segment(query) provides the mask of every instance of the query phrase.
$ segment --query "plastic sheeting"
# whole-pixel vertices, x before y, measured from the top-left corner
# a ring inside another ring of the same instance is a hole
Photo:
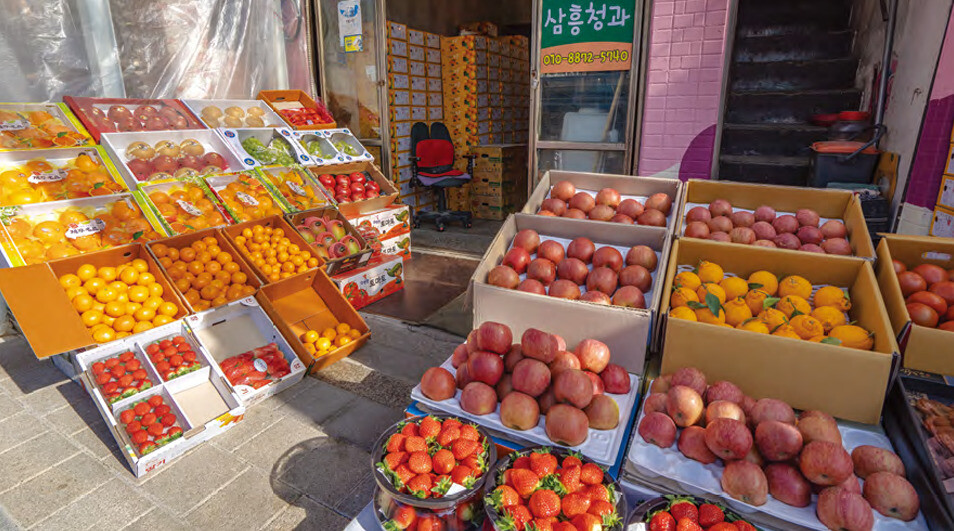
[[[57,101],[64,95],[151,98],[250,98],[265,88],[297,88],[314,93],[313,77],[309,45],[307,0],[5,0],[0,3],[0,67],[6,75],[0,90],[0,101]]]

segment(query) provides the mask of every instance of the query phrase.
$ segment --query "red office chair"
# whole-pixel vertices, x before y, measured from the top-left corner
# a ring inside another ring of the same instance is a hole
[[[411,185],[415,187],[427,187],[437,194],[437,209],[433,211],[416,211],[413,216],[413,225],[416,229],[424,222],[434,222],[438,231],[443,231],[448,223],[459,220],[466,229],[472,227],[472,214],[468,211],[451,211],[447,209],[446,188],[458,187],[470,181],[475,155],[464,156],[468,159],[467,173],[454,169],[455,151],[449,132],[445,125],[439,122],[433,123],[430,128],[424,122],[417,122],[411,128],[412,172]]]

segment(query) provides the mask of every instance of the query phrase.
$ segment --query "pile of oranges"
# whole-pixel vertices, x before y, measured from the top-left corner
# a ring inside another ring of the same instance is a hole
[[[70,273],[60,276],[59,281],[96,343],[105,343],[173,322],[179,310],[176,304],[163,299],[163,287],[149,271],[148,263],[141,258],[116,266],[106,266],[98,268],[90,264],[82,264],[75,273]]]
[[[7,122],[19,122],[26,121],[26,127],[19,129],[9,129],[0,131],[0,149],[38,149],[43,148],[80,146],[92,144],[92,140],[71,128],[66,126],[62,120],[43,110],[28,110],[11,105],[6,105],[0,112],[0,123]]]
[[[155,206],[159,214],[166,222],[175,234],[181,234],[218,226],[226,224],[225,219],[218,209],[215,203],[207,196],[206,191],[197,184],[185,182],[154,185],[148,188],[156,188],[148,193],[149,198]]]
[[[847,291],[834,286],[825,286],[815,290],[810,281],[798,275],[791,275],[781,278],[766,270],[755,271],[746,278],[726,274],[720,265],[703,260],[693,271],[682,271],[675,276],[670,301],[670,317],[707,323],[752,332],[868,350],[874,347],[873,333],[859,326],[849,323],[850,298]]]
[[[320,332],[313,330],[308,330],[299,337],[306,351],[310,354],[316,357],[324,356],[338,348],[347,345],[361,336],[360,330],[352,328],[348,323],[339,323],[333,328],[329,327]]]
[[[300,171],[282,168],[265,170],[266,177],[278,190],[289,204],[298,211],[306,210],[326,205],[327,201],[320,194],[316,194],[315,187],[308,178],[304,177]]]
[[[214,237],[207,236],[179,249],[158,242],[151,246],[152,251],[173,281],[176,287],[196,312],[201,311],[252,295],[256,292],[254,287],[247,284],[248,279],[230,253],[222,249]]]
[[[124,187],[115,181],[101,164],[88,154],[84,153],[62,165],[56,165],[42,158],[36,158],[25,163],[0,170],[0,206],[16,205],[114,194],[124,191]]]
[[[291,242],[280,227],[274,228],[261,225],[243,228],[241,234],[233,239],[238,249],[264,276],[269,282],[274,282],[308,270],[317,267],[320,263],[318,259],[307,247],[303,248]]]
[[[264,186],[254,176],[243,173],[235,175],[235,180],[229,183],[222,189],[215,191],[229,210],[233,218],[239,223],[274,215],[280,215],[284,213],[275,202]]]

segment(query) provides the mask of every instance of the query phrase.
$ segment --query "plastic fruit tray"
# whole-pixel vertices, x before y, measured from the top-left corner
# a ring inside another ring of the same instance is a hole
[[[200,129],[205,128],[180,101],[172,99],[141,99],[76,97],[66,96],[65,100],[97,141],[103,133],[143,131],[158,131]]]
[[[817,495],[812,495],[812,503],[807,507],[801,508],[790,506],[770,496],[763,506],[753,506],[734,499],[724,493],[720,481],[723,465],[719,462],[707,465],[684,456],[675,445],[665,449],[644,441],[638,432],[634,429],[627,459],[636,472],[647,478],[664,477],[677,482],[682,489],[691,494],[706,494],[718,496],[732,509],[743,515],[759,511],[781,519],[812,529],[825,530],[825,526],[818,520],[815,514]],[[856,447],[862,445],[873,445],[893,451],[890,441],[882,432],[864,428],[860,424],[838,421],[845,449],[850,453]],[[886,517],[873,510],[875,524],[874,529],[895,530],[928,529],[922,513],[915,520],[908,522]],[[646,412],[641,409],[636,426]]]
[[[0,103],[0,150],[37,149],[60,147],[88,146],[94,143],[75,117],[71,114],[65,105],[56,103]]]
[[[261,167],[256,169],[264,182],[271,185],[279,194],[279,198],[285,205],[290,213],[329,206],[333,205],[333,201],[326,195],[323,189],[314,181],[309,173],[295,168],[285,167],[275,167],[265,168]]]
[[[313,164],[311,157],[298,143],[291,129],[284,127],[274,128],[216,129],[218,133],[236,156],[242,162],[244,169],[249,169],[262,166],[288,166],[294,164],[308,165]]]
[[[125,192],[126,187],[104,150],[98,146],[75,148],[45,149],[0,152],[0,206],[5,206],[109,195]]]
[[[571,449],[577,451],[599,463],[606,465],[613,465],[621,450],[625,434],[636,403],[640,381],[638,376],[630,373],[631,389],[627,395],[606,394],[614,399],[619,407],[619,424],[614,430],[601,430],[589,429],[587,438],[584,443]],[[503,425],[500,420],[499,402],[495,411],[487,415],[475,415],[465,411],[460,406],[461,389],[457,389],[453,398],[441,401],[435,401],[422,394],[419,383],[412,390],[412,399],[450,414],[466,418],[498,433],[502,433],[506,439],[538,444],[559,446],[548,438],[545,429],[545,416],[542,414],[536,427],[525,431],[514,430]],[[440,366],[456,376],[456,372],[449,358]]]
[[[347,159],[332,144],[329,138],[323,131],[296,131],[295,136],[300,146],[311,156],[313,164],[320,166],[331,164],[344,163]]]
[[[230,219],[224,212],[224,208],[202,179],[191,179],[183,181],[168,181],[141,185],[140,189],[146,201],[147,206],[152,209],[168,236],[172,236],[227,224]]]
[[[282,215],[285,211],[285,205],[275,197],[281,195],[271,190],[258,176],[253,170],[247,171],[206,177],[204,181],[223,205],[226,211],[235,223],[240,223],[262,218],[273,215]]]
[[[283,127],[287,125],[265,102],[258,100],[215,99],[185,99],[181,102],[210,128],[226,127],[231,128],[254,127]]]

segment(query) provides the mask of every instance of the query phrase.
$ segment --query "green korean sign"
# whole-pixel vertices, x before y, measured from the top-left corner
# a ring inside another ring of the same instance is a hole
[[[541,53],[542,73],[626,70],[631,68],[635,22],[635,0],[584,1],[580,0],[542,0],[541,25]]]

